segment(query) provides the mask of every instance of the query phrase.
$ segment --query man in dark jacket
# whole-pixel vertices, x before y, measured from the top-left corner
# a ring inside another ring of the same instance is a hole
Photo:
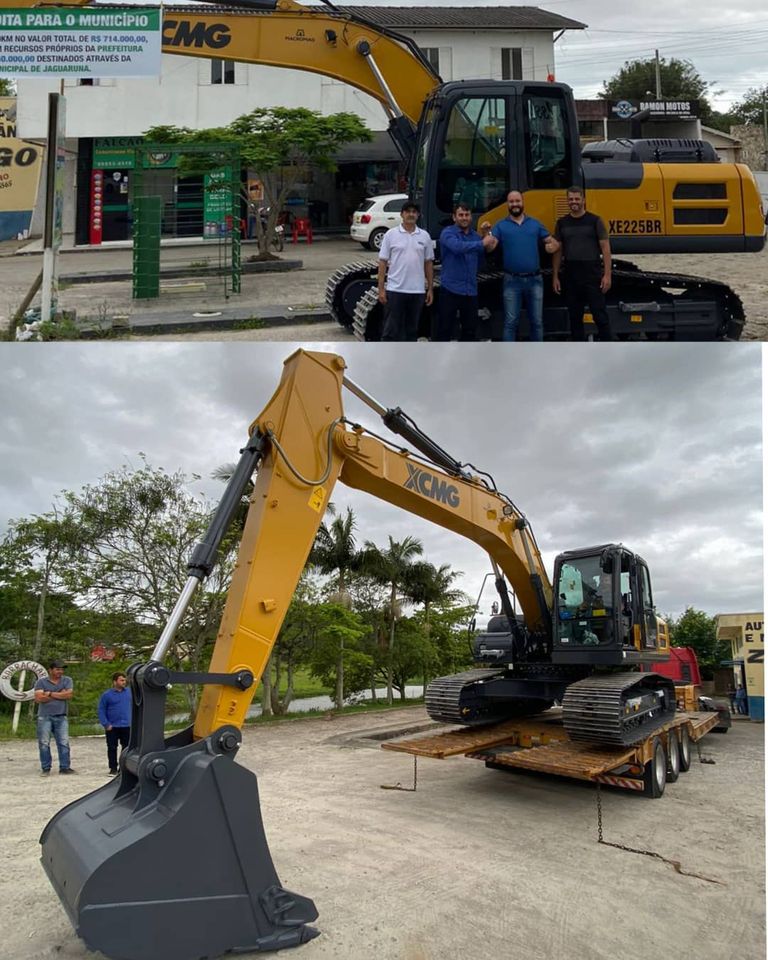
[[[439,311],[433,341],[450,341],[454,335],[458,316],[460,341],[475,341],[476,335],[478,302],[477,297],[477,275],[490,241],[485,239],[490,233],[490,225],[484,226],[484,238],[471,228],[472,210],[466,203],[458,203],[453,212],[453,224],[443,229],[440,236],[441,265]]]
[[[560,265],[563,258],[565,262],[564,277],[564,293],[568,307],[572,340],[585,341],[584,308],[586,303],[596,324],[600,340],[615,340],[606,307],[605,295],[611,287],[611,252],[608,234],[602,218],[586,210],[584,192],[580,186],[572,186],[567,191],[569,214],[557,220],[554,236],[562,246],[553,256],[552,273],[553,290],[557,294],[561,293]]]
[[[117,671],[112,678],[113,683],[111,688],[103,693],[98,703],[98,718],[105,731],[107,747],[109,774],[115,776],[118,772],[117,746],[119,742],[122,751],[128,744],[131,719],[131,695],[127,687],[127,682],[125,674]]]

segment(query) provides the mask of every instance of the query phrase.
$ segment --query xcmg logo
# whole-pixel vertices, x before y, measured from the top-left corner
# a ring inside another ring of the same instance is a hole
[[[427,472],[421,468],[408,463],[406,465],[409,472],[409,476],[404,485],[406,489],[414,490],[425,496],[453,507],[458,507],[460,503],[458,488],[447,481]]]
[[[203,21],[165,19],[163,25],[162,41],[164,46],[179,47],[188,47],[220,49],[228,45],[231,40],[230,29],[226,24],[218,23],[207,24]]]

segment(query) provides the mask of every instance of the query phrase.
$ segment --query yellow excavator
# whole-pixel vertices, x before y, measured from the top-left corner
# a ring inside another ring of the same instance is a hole
[[[570,737],[596,743],[629,744],[642,740],[675,714],[673,681],[640,666],[669,657],[667,626],[655,616],[649,571],[643,560],[618,542],[561,553],[550,583],[528,519],[487,473],[455,459],[398,407],[387,408],[349,378],[341,356],[299,350],[286,360],[278,389],[250,427],[249,438],[204,538],[190,557],[186,584],[148,662],[131,666],[132,721],[129,745],[120,758],[120,777],[62,809],[48,824],[41,837],[43,865],[76,930],[88,946],[118,960],[189,960],[240,951],[268,951],[299,944],[315,936],[313,901],[281,887],[262,826],[256,776],[235,762],[245,717],[338,480],[474,541],[488,553],[503,611],[475,641],[476,669],[434,681],[425,693],[429,714],[440,721],[474,724],[539,713],[558,699]],[[212,570],[218,549],[256,473],[237,561],[208,672],[192,673],[173,671],[162,663],[197,587]],[[203,684],[199,707],[191,727],[166,739],[163,710],[170,684]],[[368,405],[394,435],[390,441],[344,417],[343,387]]]
[[[760,251],[765,243],[765,220],[757,184],[747,165],[720,162],[709,144],[694,140],[626,140],[591,145],[582,157],[572,90],[562,83],[476,80],[443,83],[414,41],[323,0],[323,6],[304,6],[294,0],[233,0],[211,4],[208,0],[202,12],[188,6],[164,9],[162,49],[166,54],[221,59],[304,70],[343,81],[379,101],[389,117],[389,132],[409,167],[409,193],[422,207],[422,224],[436,241],[459,200],[470,204],[478,219],[494,222],[508,215],[504,198],[512,187],[526,191],[526,210],[552,230],[557,218],[568,213],[565,192],[574,183],[586,187],[588,208],[606,220],[613,254],[739,252]],[[726,282],[681,275],[669,270],[646,273],[627,261],[614,260],[607,306],[618,339],[708,340],[739,339],[746,321],[741,300]],[[383,311],[376,295],[376,265],[364,260],[340,268],[328,281],[326,299],[331,313],[360,340],[380,340]],[[482,338],[500,339],[502,320],[502,271],[489,266],[478,279]],[[566,306],[545,282],[544,329],[548,339],[569,339],[570,329]],[[424,311],[420,334],[429,336],[433,307]],[[43,0],[11,0],[14,7],[42,5]],[[438,271],[435,304],[440,299]]]

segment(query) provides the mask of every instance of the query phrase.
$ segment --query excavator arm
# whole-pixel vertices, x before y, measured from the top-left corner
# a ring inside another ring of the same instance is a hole
[[[281,384],[265,409],[251,425],[251,437],[263,438],[264,446],[236,566],[210,668],[213,673],[233,673],[247,668],[259,678],[268,660],[336,482],[359,489],[476,542],[488,553],[513,589],[531,633],[544,633],[551,606],[551,588],[538,548],[525,519],[510,500],[456,464],[452,473],[345,422],[341,399],[345,362],[339,356],[299,351],[286,360]],[[242,725],[256,687],[241,691],[212,685],[205,689],[195,724],[195,737],[205,737],[223,724]],[[401,411],[388,411],[384,418],[396,426]]]

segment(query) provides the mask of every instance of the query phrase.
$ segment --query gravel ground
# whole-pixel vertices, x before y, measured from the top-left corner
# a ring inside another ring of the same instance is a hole
[[[417,793],[382,790],[381,785],[412,781],[412,758],[384,751],[367,735],[427,720],[420,707],[370,717],[352,716],[247,729],[238,761],[258,773],[264,823],[281,883],[316,901],[320,937],[290,953],[291,960],[353,960],[374,955],[378,960],[565,960],[645,960],[659,955],[700,960],[762,960],[765,956],[764,766],[763,726],[737,721],[727,736],[709,735],[701,750],[715,765],[697,763],[656,802],[625,791],[603,791],[605,840],[651,851],[708,880],[679,874],[668,862],[596,843],[595,789],[567,780],[493,771],[470,759],[420,760]],[[34,742],[0,743],[0,851],[4,865],[0,876],[0,957],[4,960],[95,960],[76,936],[38,862],[40,829],[62,805],[105,783],[105,750],[102,738],[79,738],[72,743],[78,777],[40,779]]]

